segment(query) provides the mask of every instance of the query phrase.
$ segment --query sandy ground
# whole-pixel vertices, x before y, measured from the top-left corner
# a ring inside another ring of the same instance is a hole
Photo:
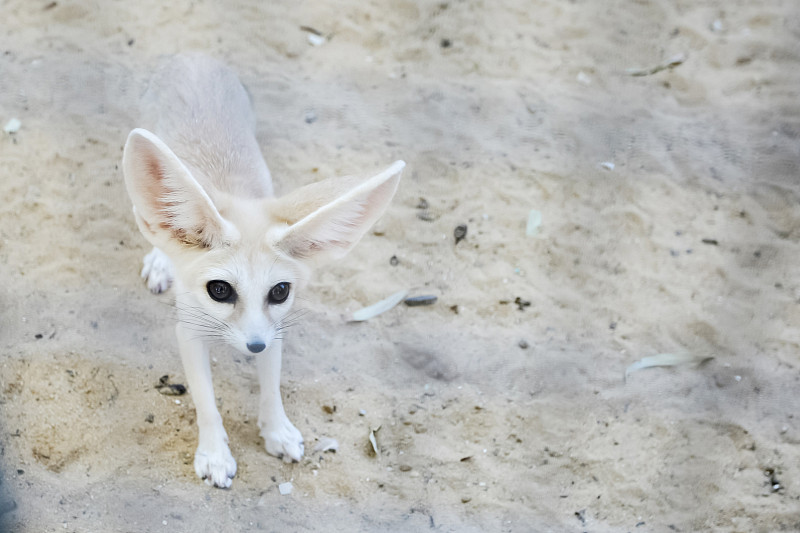
[[[3,1],[0,40],[0,123],[19,118],[20,131],[0,134],[0,261],[4,278],[0,305],[0,442],[2,453],[0,510],[6,531],[156,532],[167,531],[800,531],[800,9],[794,1],[652,1],[228,2],[83,2]],[[332,174],[368,174],[401,157],[410,164],[391,209],[348,259],[318,272],[302,296],[307,315],[288,336],[282,385],[288,414],[304,434],[309,452],[303,462],[288,466],[264,453],[256,425],[257,383],[253,359],[223,348],[214,352],[217,393],[239,470],[231,490],[210,489],[196,478],[190,463],[196,443],[192,398],[163,396],[154,388],[161,375],[184,379],[175,344],[170,296],[149,295],[137,273],[148,246],[135,227],[119,168],[122,144],[137,121],[139,96],[159,55],[199,49],[231,63],[252,93],[259,120],[258,137],[280,193]],[[347,314],[401,289],[439,296],[432,308],[399,307],[364,324],[346,323]],[[712,359],[700,365],[640,370],[624,380],[625,368],[642,357],[679,352]],[[525,236],[529,210],[543,213],[538,235]],[[323,436],[339,440],[337,453],[310,451]],[[681,54],[682,64],[635,77],[628,69],[651,70]],[[311,46],[304,25],[329,37],[323,46]],[[370,452],[369,429],[378,427],[379,457]],[[455,246],[453,228],[466,222],[467,238]],[[292,494],[279,495],[278,484],[292,482]]]

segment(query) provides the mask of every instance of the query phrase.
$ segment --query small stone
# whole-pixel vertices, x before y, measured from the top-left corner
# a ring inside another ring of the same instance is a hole
[[[467,496],[462,496],[461,498],[461,502],[463,503],[467,503],[471,501],[471,497]]]
[[[170,383],[169,375],[164,375],[159,379],[159,383],[155,387],[161,394],[166,395],[179,396],[184,395],[187,391],[186,387],[182,384],[174,383]]]
[[[518,342],[518,346],[523,350],[528,348],[529,346],[528,342],[524,339],[522,339]]]
[[[154,423],[154,415],[151,413],[146,415],[145,420],[148,423]]]
[[[437,300],[437,297],[434,295],[422,295],[406,298],[403,302],[408,306],[412,307],[419,306],[425,306],[434,304]]]
[[[455,243],[456,245],[462,240],[466,237],[468,228],[466,224],[460,224],[455,228],[454,233]]]
[[[405,472],[411,471],[412,469],[411,465],[403,464],[398,467],[400,471]]]
[[[279,484],[278,489],[280,494],[283,495],[287,495],[291,494],[293,487],[292,483],[290,482],[286,482]]]
[[[396,255],[394,255],[390,258],[390,262],[389,260],[391,266],[396,266],[399,264],[399,260]]]

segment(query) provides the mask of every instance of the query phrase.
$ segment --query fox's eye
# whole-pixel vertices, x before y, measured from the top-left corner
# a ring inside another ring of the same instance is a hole
[[[273,304],[279,304],[284,302],[288,298],[290,291],[291,284],[287,282],[282,282],[277,284],[271,288],[268,297],[268,303]]]
[[[207,292],[212,299],[219,302],[232,303],[236,300],[236,293],[229,283],[221,280],[214,280],[207,283]]]

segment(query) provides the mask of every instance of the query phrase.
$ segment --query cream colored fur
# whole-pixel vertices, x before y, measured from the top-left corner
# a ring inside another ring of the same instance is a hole
[[[290,308],[312,265],[346,254],[387,208],[396,190],[404,164],[401,160],[368,180],[330,179],[300,188],[281,198],[274,198],[271,177],[255,139],[255,119],[248,96],[235,74],[221,63],[201,55],[172,57],[155,75],[145,96],[144,129],[134,129],[129,136],[123,153],[123,172],[138,226],[154,248],[145,258],[142,273],[151,291],[158,293],[174,285],[178,320],[176,331],[179,350],[197,414],[198,444],[194,464],[197,474],[214,486],[229,487],[237,468],[228,446],[228,437],[216,406],[209,361],[209,345],[222,341],[243,353],[256,353],[261,388],[259,425],[267,452],[289,461],[299,461],[304,451],[302,436],[285,414],[279,389],[282,334],[293,318]]]

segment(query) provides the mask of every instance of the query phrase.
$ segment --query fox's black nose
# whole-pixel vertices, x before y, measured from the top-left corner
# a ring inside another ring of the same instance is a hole
[[[258,342],[247,343],[247,349],[253,353],[258,353],[262,351],[266,348],[266,344],[262,342],[258,341]]]

